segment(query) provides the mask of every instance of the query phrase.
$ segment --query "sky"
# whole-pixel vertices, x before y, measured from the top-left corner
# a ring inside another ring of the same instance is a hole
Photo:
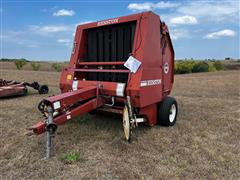
[[[234,0],[228,1],[220,0],[202,1],[194,0],[183,1],[177,0],[173,1],[145,1],[123,0],[88,0],[81,1],[71,0],[67,1],[45,0],[1,0],[0,14],[1,16],[1,32],[0,36],[1,44],[1,58],[25,58],[30,60],[55,61],[68,61],[70,57],[75,30],[77,25],[90,22],[147,11],[152,11],[159,15],[162,21],[165,21],[168,26],[173,43],[176,59],[190,58],[199,59],[224,59],[225,57],[240,58],[239,52],[240,30],[240,0]]]

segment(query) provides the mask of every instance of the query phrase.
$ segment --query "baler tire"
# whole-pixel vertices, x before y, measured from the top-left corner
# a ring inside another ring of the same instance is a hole
[[[168,96],[159,104],[158,111],[158,124],[164,126],[173,126],[175,123],[177,119],[178,109],[177,101],[172,97]]]

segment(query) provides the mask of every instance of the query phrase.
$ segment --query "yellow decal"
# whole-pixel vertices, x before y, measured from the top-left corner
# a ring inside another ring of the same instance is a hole
[[[72,75],[70,74],[67,75],[67,80],[71,80],[72,79]]]

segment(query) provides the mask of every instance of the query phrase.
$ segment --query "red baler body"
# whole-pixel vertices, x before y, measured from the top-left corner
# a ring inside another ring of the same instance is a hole
[[[71,57],[69,67],[63,70],[60,82],[60,87],[62,92],[66,92],[72,89],[73,79],[67,79],[67,75],[71,74],[71,77],[77,77],[78,81],[78,88],[83,88],[90,85],[103,84],[103,88],[107,95],[116,96],[117,86],[117,82],[107,82],[91,81],[87,79],[85,72],[100,72],[107,73],[112,72],[128,73],[128,78],[124,95],[130,95],[134,107],[139,108],[141,113],[149,117],[148,120],[149,124],[156,124],[157,107],[157,103],[161,101],[165,96],[169,94],[172,88],[173,80],[173,75],[174,53],[169,35],[167,31],[166,26],[162,27],[162,32],[165,33],[165,37],[161,37],[160,29],[161,27],[159,16],[151,12],[144,13],[121,17],[104,21],[100,21],[100,26],[98,22],[81,25],[77,27],[75,38],[75,45],[74,52]],[[85,30],[93,28],[97,28],[101,26],[109,26],[129,22],[135,22],[136,22],[135,36],[130,54],[142,63],[140,67],[136,73],[130,73],[127,68],[117,69],[105,69],[104,64],[109,67],[109,65],[116,66],[118,64],[123,65],[127,59],[115,59],[115,61],[109,61],[109,59],[104,59],[100,62],[88,62],[84,61],[87,55],[86,45],[85,45],[88,33]],[[168,63],[169,68],[168,73],[164,73],[164,64]],[[152,80],[152,85],[142,86],[141,88],[141,82],[145,81],[150,84]],[[103,69],[91,68],[90,64],[103,67]],[[165,43],[161,42],[162,38],[164,38]],[[84,68],[84,66],[88,66],[88,68]],[[160,84],[158,80],[162,81]]]
[[[146,12],[144,13],[136,14],[112,19],[96,22],[80,25],[77,28],[74,41],[74,45],[69,66],[63,70],[60,79],[60,88],[62,94],[45,99],[46,104],[52,105],[55,110],[59,109],[58,114],[54,119],[55,124],[60,124],[74,117],[95,109],[101,108],[101,110],[111,111],[117,110],[121,111],[123,109],[126,96],[130,96],[133,108],[137,111],[137,116],[144,116],[147,120],[147,124],[154,125],[157,123],[157,113],[158,103],[162,101],[171,91],[173,83],[174,51],[167,27],[165,23],[161,22],[160,17],[152,12]],[[127,60],[130,55],[142,63],[136,73],[132,73],[123,65]],[[32,127],[32,128],[37,135],[44,131],[44,123],[39,123]],[[114,104],[110,106],[112,97],[115,99]],[[78,103],[78,106],[71,105]]]

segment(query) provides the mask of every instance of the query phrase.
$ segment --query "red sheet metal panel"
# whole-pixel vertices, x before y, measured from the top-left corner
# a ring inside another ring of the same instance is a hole
[[[62,108],[60,107],[65,107],[76,103],[79,102],[93,98],[97,96],[97,87],[95,86],[88,86],[74,91],[72,91],[68,92],[57,95],[43,99],[47,102],[45,103],[51,105],[55,108],[53,109],[58,109],[55,107]]]

